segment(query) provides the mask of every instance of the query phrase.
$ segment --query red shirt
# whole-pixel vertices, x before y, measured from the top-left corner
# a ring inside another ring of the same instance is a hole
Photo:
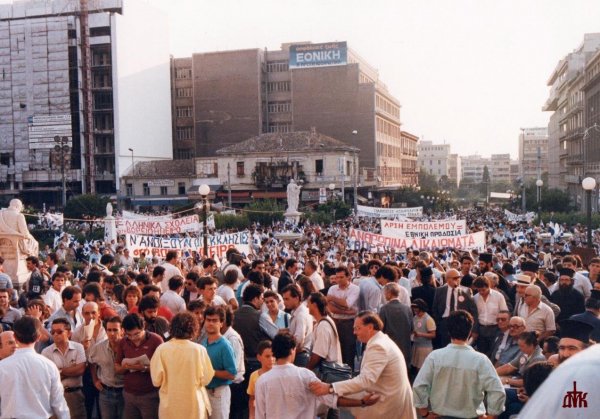
[[[135,346],[128,338],[122,338],[118,345],[115,362],[121,364],[123,359],[128,358],[136,358],[145,354],[150,360],[159,345],[163,343],[163,339],[159,335],[146,331],[144,339],[139,346]],[[157,388],[153,386],[149,369],[146,371],[138,371],[130,372],[128,369],[124,374],[124,391],[132,394],[141,395],[147,394],[157,390]]]
[[[117,312],[112,308],[105,302],[101,302],[99,305],[100,315],[101,320],[105,321],[113,317],[118,316]]]
[[[158,311],[158,316],[164,317],[164,318],[170,322],[172,321],[173,315],[169,308],[165,306],[159,306]],[[139,313],[138,307],[136,306],[128,313]]]

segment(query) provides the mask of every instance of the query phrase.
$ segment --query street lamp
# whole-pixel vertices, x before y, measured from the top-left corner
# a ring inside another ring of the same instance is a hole
[[[203,225],[203,246],[204,254],[205,258],[208,258],[208,237],[207,220],[207,216],[208,196],[210,192],[210,188],[207,184],[202,184],[199,188],[199,193],[202,198],[202,203]]]
[[[582,186],[585,191],[587,200],[587,247],[592,249],[592,231],[591,210],[592,204],[591,199],[591,195],[596,186],[596,181],[593,177],[588,177],[582,180]]]
[[[132,178],[135,175],[134,170],[134,150],[132,148],[128,148],[128,149],[131,153],[132,167]]]
[[[357,205],[358,201],[357,196],[357,187],[358,179],[357,181],[358,171],[356,159],[356,137],[358,133],[358,131],[353,129],[352,134],[354,138],[353,144],[354,142],[353,153],[353,199],[354,213],[357,214]]]
[[[536,180],[537,192],[537,196],[538,210],[538,214],[542,213],[541,212],[541,189],[543,185],[543,180],[539,179]]]

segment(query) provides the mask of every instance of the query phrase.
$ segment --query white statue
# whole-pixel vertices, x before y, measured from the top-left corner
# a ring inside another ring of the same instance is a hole
[[[113,207],[111,203],[109,201],[106,206],[106,216],[108,217],[112,217],[113,213]]]
[[[287,197],[288,207],[285,214],[292,214],[298,212],[298,208],[300,196],[300,192],[301,186],[297,184],[293,178],[287,186]]]
[[[39,251],[38,243],[35,239],[29,232],[25,218],[25,216],[21,213],[24,207],[22,203],[19,199],[12,199],[9,204],[9,207],[1,210],[0,213],[0,235],[4,235],[19,236],[18,243],[18,249],[22,256],[24,255],[23,259],[28,256],[33,256],[38,257]]]

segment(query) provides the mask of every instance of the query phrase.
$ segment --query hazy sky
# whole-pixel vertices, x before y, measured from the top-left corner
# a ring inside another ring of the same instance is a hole
[[[193,52],[250,48],[278,49],[281,43],[293,41],[348,41],[348,45],[379,70],[381,79],[402,105],[401,118],[404,129],[427,140],[451,143],[453,152],[463,154],[509,153],[516,158],[519,127],[546,126],[550,114],[540,111],[550,91],[546,83],[559,60],[580,45],[586,32],[600,32],[600,0],[594,0],[353,0],[216,0],[146,0],[169,13],[171,50],[176,57],[189,56]]]

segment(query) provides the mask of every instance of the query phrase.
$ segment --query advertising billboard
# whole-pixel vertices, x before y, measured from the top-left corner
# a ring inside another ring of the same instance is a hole
[[[291,69],[312,67],[333,66],[343,65],[347,64],[347,46],[346,42],[329,42],[331,43],[309,44],[299,44],[290,46],[289,68]]]

